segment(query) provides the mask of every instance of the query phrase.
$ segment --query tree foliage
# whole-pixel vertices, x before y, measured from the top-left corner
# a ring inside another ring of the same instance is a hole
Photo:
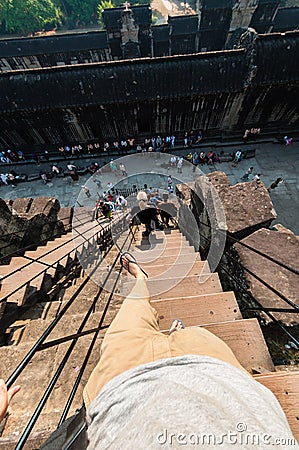
[[[0,16],[4,24],[4,28],[6,32],[23,33],[33,33],[37,31],[52,29],[59,24],[61,17],[61,11],[53,1],[54,0],[7,0],[4,2],[0,2],[0,10],[1,8]]]
[[[92,24],[97,23],[97,9],[99,0],[54,0],[63,12],[65,19],[66,24],[73,27]]]
[[[102,13],[105,8],[119,7],[123,5],[124,0],[28,0],[0,0],[0,21],[2,32],[9,33],[20,33],[25,34],[34,33],[38,31],[49,30],[58,26],[62,23],[68,28],[73,28],[99,24],[103,25],[102,18]],[[148,0],[136,0],[131,3],[132,5],[148,3]]]

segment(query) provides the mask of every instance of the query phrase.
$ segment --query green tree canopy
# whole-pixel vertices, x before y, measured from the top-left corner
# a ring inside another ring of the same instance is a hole
[[[52,29],[59,24],[61,17],[61,10],[54,4],[53,0],[7,0],[4,2],[0,1],[0,15],[1,19],[4,23],[4,28],[6,32],[22,33],[26,34],[44,30]]]
[[[97,23],[97,8],[100,0],[54,0],[56,4],[60,7],[64,14],[66,23],[70,26],[73,27],[80,25],[88,25],[92,23]]]

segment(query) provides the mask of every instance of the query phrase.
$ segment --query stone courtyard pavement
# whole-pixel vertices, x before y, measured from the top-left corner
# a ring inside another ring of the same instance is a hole
[[[273,223],[281,223],[299,235],[299,186],[298,182],[299,168],[298,164],[299,154],[299,142],[294,142],[287,147],[274,143],[259,143],[243,146],[232,145],[224,151],[231,152],[241,149],[256,147],[256,157],[248,160],[242,160],[236,168],[232,168],[232,163],[226,163],[216,164],[212,167],[205,165],[201,167],[202,172],[206,174],[216,170],[224,171],[229,178],[232,185],[241,182],[241,177],[250,166],[254,167],[254,173],[260,174],[261,180],[267,187],[280,176],[284,179],[284,183],[280,184],[270,195],[278,215],[277,220]],[[73,182],[70,177],[56,178],[46,185],[40,180],[21,183],[14,188],[7,186],[0,186],[0,197],[7,199],[14,199],[18,197],[53,196],[58,198],[62,206],[69,206],[81,204],[90,206],[94,205],[98,194],[107,189],[107,183],[117,184],[123,177],[114,175],[110,173],[104,173],[100,178],[104,189],[98,189],[95,183],[89,175],[81,176],[78,182]],[[167,189],[167,178],[170,174],[180,182],[192,181],[198,173],[194,174],[191,167],[186,163],[183,167],[183,174],[178,174],[176,168],[167,168],[168,156],[162,154],[160,160],[155,153],[152,158],[138,154],[123,158],[130,179],[122,182],[128,187],[134,184],[142,187],[144,183],[160,189]],[[14,169],[19,173],[35,173],[42,169],[50,169],[50,163],[43,162],[40,167],[33,164],[16,165]],[[108,162],[110,158],[95,157],[67,161],[82,166],[88,166],[93,161],[97,161],[102,165],[104,160]],[[92,195],[89,200],[82,191],[82,187],[87,183]],[[177,155],[185,155],[188,151],[176,149],[173,153]],[[7,172],[9,167],[1,165],[0,172]],[[67,162],[61,161],[58,165],[65,168]],[[202,148],[207,153],[208,147]],[[216,151],[220,152],[219,146]]]

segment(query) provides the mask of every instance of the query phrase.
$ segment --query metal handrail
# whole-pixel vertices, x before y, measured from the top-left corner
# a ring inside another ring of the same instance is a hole
[[[264,308],[262,304],[239,282],[239,280],[234,277],[225,267],[221,262],[220,264],[219,264],[221,268],[238,286],[245,294],[249,296],[251,300],[255,302],[266,315],[286,334],[287,334],[290,339],[294,342],[296,346],[299,346],[299,342],[282,324],[279,320],[275,318],[267,308]]]
[[[21,269],[23,269],[27,267],[35,262],[42,263],[40,260],[41,259],[57,250],[58,249],[68,244],[73,241],[74,237],[69,237],[71,238],[56,247],[50,250],[38,257],[18,268],[2,277],[1,280],[2,281],[7,278],[8,278],[16,273]],[[25,284],[26,284],[31,281],[35,278],[43,273],[43,270],[42,272],[35,276],[29,280],[27,280]],[[79,244],[79,246],[75,248],[75,247],[68,253],[61,258],[63,258],[73,251],[77,249],[81,244]],[[51,267],[60,261],[60,257],[56,262],[48,266]],[[90,231],[94,228],[93,226],[87,230],[86,231],[86,232]],[[76,227],[72,228],[77,231]],[[90,221],[85,222],[90,224]],[[26,258],[30,259],[32,258],[28,257]],[[81,226],[84,225],[83,223]],[[22,287],[24,286],[23,284]]]
[[[89,280],[87,277],[71,297],[67,304],[61,310],[53,321],[38,340],[22,361],[14,372],[9,378],[6,384],[8,388],[12,385],[28,363],[32,358],[38,349],[44,341],[49,335],[66,312],[75,300],[80,292],[82,291]],[[97,265],[91,272],[89,276],[91,277],[97,269]]]
[[[112,291],[109,296],[108,300],[106,304],[99,323],[99,328],[95,333],[91,343],[86,354],[80,370],[75,383],[67,401],[66,405],[62,414],[59,422],[58,427],[62,425],[62,424],[66,418],[79,385],[87,364],[95,343],[102,326],[112,298],[116,286],[121,274],[121,270],[117,276],[113,286]],[[112,264],[112,268],[114,267],[118,258],[116,258]],[[100,291],[94,301],[94,305],[99,297],[100,293]],[[122,247],[124,248],[125,242]],[[107,279],[110,274],[109,272]]]
[[[15,450],[20,450],[24,445],[48,398],[52,391],[78,340],[82,336],[94,332],[95,334],[86,354],[83,364],[70,394],[58,425],[59,427],[65,419],[69,410],[82,377],[98,334],[104,328],[102,325],[109,307],[113,292],[120,276],[120,271],[114,284],[113,289],[105,306],[99,325],[96,329],[85,332],[82,331],[88,319],[93,311],[98,300],[110,275],[116,264],[118,256],[114,261],[104,281],[92,303],[76,334],[68,338],[68,340],[72,339],[72,342],[50,382],[44,394],[36,408],[19,441]],[[35,353],[41,350],[41,346],[43,342],[48,336],[78,295],[82,291],[89,279],[87,278],[72,297],[54,321],[49,326],[26,356],[7,382],[7,387],[10,387],[27,365]],[[130,236],[129,233],[122,246],[123,249]],[[99,262],[93,270],[92,273],[98,268]],[[47,348],[47,342],[43,348]]]
[[[87,330],[80,333],[76,332],[77,333],[73,334],[47,342],[41,345],[39,349],[36,351],[41,351],[52,347],[69,341],[75,338],[76,337],[80,337],[88,335],[94,333],[99,330],[100,331],[108,328],[111,325],[108,325],[104,326],[98,326],[98,327]]]
[[[67,235],[65,234],[56,234],[58,235],[52,234],[50,238],[48,239],[44,239],[38,242],[33,244],[33,243],[21,248],[6,255],[0,257],[0,264],[1,262],[1,261],[15,256],[19,256],[19,254],[24,252],[25,251],[29,250],[33,247],[35,247],[41,245],[46,242],[50,241],[51,239],[56,238],[54,239]],[[87,220],[87,221],[81,224],[82,225],[83,225],[90,222],[90,220]],[[77,227],[72,227],[72,229],[75,229]],[[0,250],[4,248],[6,248],[7,247],[2,247]]]
[[[113,288],[106,303],[102,316],[99,323],[99,329],[95,333],[94,337],[90,345],[82,365],[77,377],[75,384],[70,394],[58,425],[58,428],[62,424],[66,417],[71,405],[73,400],[80,381],[82,377],[94,345],[99,332],[102,326],[111,301],[114,294],[114,291],[120,277],[122,271],[122,267],[118,274],[114,283]],[[122,251],[126,244],[126,243],[130,236],[129,233],[119,250]],[[118,261],[118,255],[112,264],[111,269],[115,266],[117,259]],[[130,246],[134,239],[134,233],[131,239]],[[111,271],[109,271],[107,278],[108,280],[109,275]],[[98,297],[100,295],[98,292]],[[97,301],[97,298],[94,300]]]
[[[299,346],[299,342],[281,323],[281,322],[272,315],[271,312],[278,312],[276,308],[266,308],[253,296],[251,292],[246,289],[238,279],[233,276],[230,272],[224,265],[221,261],[218,265],[238,286],[246,295],[250,297],[250,299],[258,305],[259,310],[263,311],[281,330],[295,343],[295,345]],[[211,243],[211,239],[203,235],[199,231],[199,235],[204,238],[207,242]],[[282,312],[293,313],[297,313],[296,309],[298,305],[292,310],[285,310]],[[245,268],[239,261],[235,261],[242,269]],[[249,310],[254,308],[248,308]]]
[[[295,304],[292,300],[289,299],[283,294],[278,291],[274,287],[270,285],[256,274],[249,269],[247,268],[233,257],[232,255],[228,254],[226,256],[233,260],[236,264],[255,278],[262,284],[270,290],[275,294],[280,297],[283,301],[287,303],[294,308],[292,311],[298,313],[299,311],[299,306]],[[206,239],[206,241],[210,243],[212,238],[208,238],[201,233],[199,231],[199,235],[205,239]]]
[[[6,301],[10,296],[14,294],[34,280],[34,279],[38,277],[47,271],[48,269],[53,267],[58,264],[60,260],[64,258],[74,251],[75,251],[80,247],[84,245],[84,242],[79,244],[67,253],[59,258],[45,269],[41,270],[40,272],[29,279],[26,280],[23,284],[12,291],[6,296],[4,298],[0,299],[0,302]],[[74,239],[71,239],[65,243],[60,244],[59,246],[45,254],[42,257],[62,247],[73,240]],[[19,271],[20,270],[19,268],[7,275],[2,278],[1,281],[11,275]],[[34,262],[30,261],[30,262],[23,266],[22,265],[22,270],[23,268],[28,266]],[[91,240],[95,236],[91,236],[87,241]],[[41,261],[37,261],[38,257],[35,261],[39,262]]]
[[[291,311],[299,313],[299,306],[294,303],[294,302],[290,300],[283,294],[278,291],[274,287],[270,285],[256,274],[249,269],[247,268],[233,257],[233,256],[229,254],[225,255],[228,257],[256,279],[262,284],[288,304],[293,307],[295,311]]]
[[[280,261],[278,261],[274,258],[264,253],[259,250],[254,248],[234,237],[231,234],[227,235],[227,232],[223,230],[217,229],[217,230],[204,222],[198,221],[198,223],[205,226],[210,229],[218,232],[223,234],[236,243],[241,245],[250,250],[269,260],[293,273],[297,275],[299,275],[299,271],[298,270],[291,267]]]

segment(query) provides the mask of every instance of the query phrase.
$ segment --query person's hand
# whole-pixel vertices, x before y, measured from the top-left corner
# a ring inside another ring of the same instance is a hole
[[[8,390],[3,379],[0,379],[0,422],[2,421],[5,416],[9,404],[13,396],[20,390],[20,386],[16,386]]]

